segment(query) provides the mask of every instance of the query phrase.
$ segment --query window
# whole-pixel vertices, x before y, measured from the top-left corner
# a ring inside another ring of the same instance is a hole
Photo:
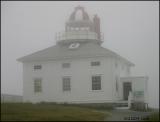
[[[91,62],[91,66],[99,66],[100,64],[100,62],[98,61],[94,61],[96,62]]]
[[[62,66],[64,68],[69,68],[70,67],[70,63],[63,63]]]
[[[40,65],[34,65],[34,70],[38,70],[42,68],[42,66]]]
[[[63,77],[63,91],[70,91],[71,90],[70,81],[70,77]]]
[[[101,90],[101,76],[92,76],[92,90]]]
[[[42,92],[42,82],[41,78],[38,78],[34,79],[34,90],[35,94],[37,92]]]

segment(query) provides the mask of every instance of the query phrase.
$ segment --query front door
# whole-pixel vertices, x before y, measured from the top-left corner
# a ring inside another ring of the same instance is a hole
[[[123,98],[124,100],[128,100],[129,92],[129,91],[133,91],[132,90],[131,82],[124,82],[123,85]]]

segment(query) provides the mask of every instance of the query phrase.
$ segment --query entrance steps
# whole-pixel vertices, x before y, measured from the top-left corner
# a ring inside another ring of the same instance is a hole
[[[115,104],[115,108],[118,109],[129,109],[128,102],[129,101],[117,101],[113,104]]]
[[[130,109],[128,108],[130,107],[115,107],[115,109],[120,110]]]

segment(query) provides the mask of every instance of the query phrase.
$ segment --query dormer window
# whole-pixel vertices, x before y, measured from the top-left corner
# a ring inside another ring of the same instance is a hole
[[[34,65],[34,70],[38,70],[42,69],[42,66],[40,65]]]

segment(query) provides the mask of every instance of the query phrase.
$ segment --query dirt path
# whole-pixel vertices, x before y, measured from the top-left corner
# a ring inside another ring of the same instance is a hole
[[[143,112],[133,111],[125,109],[119,109],[117,110],[118,109],[110,111],[111,115],[111,116],[108,117],[104,120],[107,121],[134,121],[147,120],[148,119],[148,115],[149,115],[153,112]]]

